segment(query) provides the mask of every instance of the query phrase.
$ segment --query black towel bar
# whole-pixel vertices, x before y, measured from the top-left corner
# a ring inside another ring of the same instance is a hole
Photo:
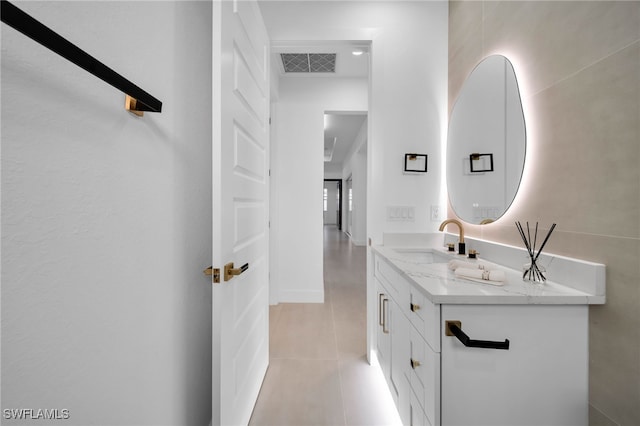
[[[456,321],[445,321],[446,335],[452,335],[458,338],[459,341],[463,343],[464,346],[469,347],[492,349],[498,349],[509,350],[509,340],[507,339],[503,342],[496,341],[474,340],[470,339],[464,331],[460,327],[460,323]]]
[[[140,111],[161,112],[162,102],[93,57],[67,40],[6,0],[1,0],[0,18],[3,22],[80,67],[123,92],[135,100],[129,108],[134,111]]]

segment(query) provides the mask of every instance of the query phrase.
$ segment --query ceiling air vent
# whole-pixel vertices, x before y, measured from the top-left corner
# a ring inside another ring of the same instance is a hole
[[[281,56],[285,72],[288,73],[335,73],[336,53],[313,53],[309,54],[305,53],[282,53]]]

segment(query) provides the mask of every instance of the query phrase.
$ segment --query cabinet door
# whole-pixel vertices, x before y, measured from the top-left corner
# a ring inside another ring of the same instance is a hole
[[[376,280],[377,288],[377,308],[378,316],[377,331],[376,335],[377,339],[377,356],[382,370],[388,383],[390,379],[391,361],[391,344],[390,325],[389,306],[392,302],[390,297],[385,288]]]
[[[438,424],[439,418],[440,368],[440,354],[432,350],[432,349],[414,327],[410,327],[409,358],[409,374],[411,387],[430,422],[434,424]]]
[[[409,352],[409,331],[412,327],[399,306],[393,301],[389,306],[391,334],[391,382],[397,394],[408,391],[408,386],[402,387],[408,377],[409,361],[410,357]]]
[[[409,300],[407,313],[412,324],[421,334],[432,349],[436,352],[440,352],[440,337],[439,333],[440,325],[440,305],[433,304],[419,289],[412,285],[408,285],[408,294]]]
[[[588,418],[588,306],[582,305],[442,305],[441,375],[442,386],[441,407],[441,420],[443,425],[578,425],[587,425]],[[445,335],[444,323],[448,320],[461,320],[461,329],[470,339],[502,342],[509,340],[509,350],[465,347],[457,337]]]

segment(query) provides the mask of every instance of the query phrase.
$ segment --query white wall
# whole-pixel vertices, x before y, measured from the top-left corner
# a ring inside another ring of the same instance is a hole
[[[68,409],[70,418],[64,425],[206,425],[211,417],[211,282],[201,272],[211,261],[211,6],[203,2],[18,2],[19,6],[163,101],[163,112],[138,118],[123,110],[124,94],[6,26],[2,24],[2,164],[1,175],[2,195],[2,408]]]
[[[443,207],[445,195],[442,186],[442,156],[447,124],[447,34],[448,2],[392,2],[379,5],[383,29],[376,32],[373,39],[372,68],[371,72],[372,84],[369,137],[369,201],[368,234],[375,243],[382,243],[382,233],[387,232],[430,232],[437,231],[439,223],[430,221],[429,212],[431,204]],[[413,152],[428,155],[428,173],[416,175],[403,174],[404,154]],[[415,222],[391,222],[386,219],[387,206],[413,206],[415,210]]]
[[[277,189],[277,194],[272,194],[273,214],[271,221],[271,230],[276,252],[271,259],[271,285],[278,288],[277,301],[272,298],[271,302],[324,302],[323,277],[323,220],[324,138],[324,111],[361,111],[367,109],[367,81],[363,79],[347,79],[299,78],[295,79],[284,79],[280,81],[279,100],[276,106],[278,120],[274,123],[278,137],[271,141],[272,169],[272,183]]]
[[[345,181],[344,186],[346,188],[346,179],[352,176],[352,218],[351,241],[356,245],[362,246],[366,244],[367,193],[367,136],[368,120],[365,120],[352,145],[343,166],[342,176]],[[343,209],[343,229],[347,230],[348,216],[348,193],[345,189]]]
[[[369,107],[360,109],[369,111],[367,233],[375,243],[381,243],[383,232],[429,232],[437,230],[439,223],[429,221],[430,205],[439,205],[444,211],[445,199],[441,176],[441,160],[447,120],[447,85],[448,1],[419,2],[415,1],[365,2],[287,1],[283,2],[267,2],[261,5],[272,41],[371,40],[371,79]],[[298,257],[321,259],[322,243],[321,234],[314,231],[321,222],[320,217],[312,215],[303,221],[293,217],[295,233],[283,234],[282,239],[292,245],[282,245],[279,250],[290,250],[304,243],[304,250],[298,250]],[[404,154],[412,152],[429,154],[429,173],[425,175],[403,175]],[[311,290],[322,289],[322,266],[317,260],[312,266],[307,259],[303,264],[311,266],[308,270],[301,270],[286,286],[293,285],[294,279],[304,276],[304,287]],[[386,208],[393,205],[414,206],[416,214],[415,222],[387,222]],[[311,200],[319,199],[315,194],[320,190],[319,177],[302,180],[300,175],[295,185],[295,196],[306,191]],[[303,142],[294,136],[289,140],[297,156],[306,153],[321,158],[322,144],[320,139],[313,147],[302,149]],[[279,113],[279,117],[299,117],[301,113],[293,106],[285,106]],[[293,179],[300,167],[292,163],[292,170],[285,173]],[[313,131],[321,132],[322,120],[318,118]],[[314,177],[322,172],[320,164],[317,171],[306,170]]]
[[[324,168],[324,178],[327,179],[338,179],[342,178],[342,164],[336,163],[325,163]]]

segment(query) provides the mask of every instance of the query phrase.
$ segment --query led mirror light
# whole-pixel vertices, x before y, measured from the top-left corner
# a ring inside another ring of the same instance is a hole
[[[526,145],[526,129],[518,84],[513,67],[508,59],[500,55],[494,55],[486,58],[474,69],[465,82],[451,114],[447,147],[447,188],[451,205],[457,216],[468,223],[479,224],[497,220],[507,211],[518,191],[524,168]]]

